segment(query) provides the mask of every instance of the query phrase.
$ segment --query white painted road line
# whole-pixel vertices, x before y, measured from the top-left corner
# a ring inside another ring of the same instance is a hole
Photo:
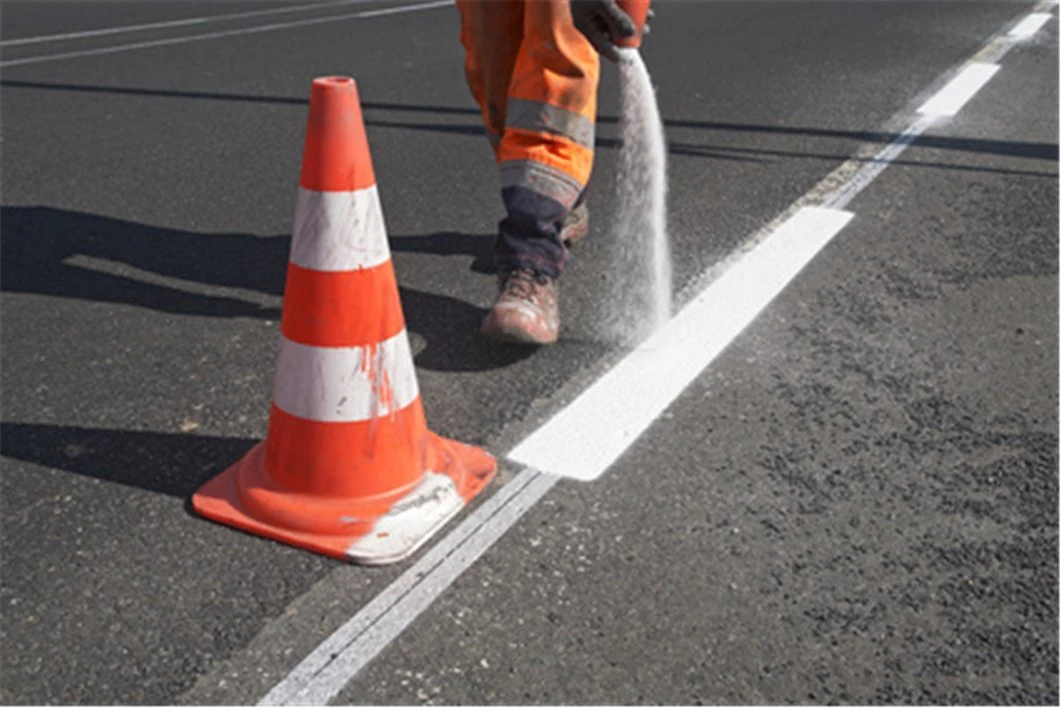
[[[838,188],[832,191],[830,196],[823,201],[821,205],[828,208],[843,209],[863,190],[868,186],[888,167],[929,127],[937,121],[936,116],[923,116],[890,143],[878,152],[847,181]]]
[[[385,8],[363,12],[356,16],[362,18],[366,18],[398,14],[446,6],[450,5],[454,5],[454,0],[439,0],[441,1],[415,5],[408,5],[392,8]]]
[[[306,11],[328,7],[356,4],[363,4],[373,0],[330,0],[326,2],[307,3],[264,10],[188,18],[135,25],[127,25],[59,34],[22,38],[0,41],[0,47],[20,46],[38,43],[71,40],[125,33],[198,25],[262,16]]]
[[[882,173],[938,116],[920,115],[898,137],[867,162],[855,159],[844,163],[795,203],[814,202],[797,210],[757,243],[651,338],[628,355],[573,402],[506,455],[513,460],[532,460],[549,470],[580,479],[598,477],[655,418],[643,419],[637,412],[623,412],[621,432],[616,435],[591,427],[592,450],[578,458],[590,467],[578,468],[567,457],[585,444],[584,426],[600,414],[618,423],[615,412],[644,405],[644,391],[631,392],[636,382],[628,374],[650,371],[656,386],[660,370],[691,381],[853,217],[843,208]],[[353,678],[557,483],[560,477],[530,467],[488,499],[446,537],[306,657],[288,676],[273,688],[259,704],[324,704],[334,698]],[[658,410],[682,390],[665,380],[666,391],[649,390],[649,404]],[[576,445],[567,442],[573,436],[556,420],[577,405],[586,419],[572,415],[566,422],[584,427]],[[1012,41],[1001,35],[982,48],[1003,57]],[[622,383],[622,399],[614,403],[616,380]],[[548,448],[549,437],[564,451],[561,455]],[[742,296],[755,302],[740,302]]]
[[[918,110],[920,114],[938,117],[950,117],[955,115],[994,75],[1001,67],[996,64],[970,63],[934,96],[923,104]]]
[[[723,351],[854,215],[846,211],[808,207],[797,213],[733,265],[724,274],[570,404],[509,453],[508,459],[542,471],[589,482],[602,475],[670,404],[673,400]]]
[[[425,555],[313,651],[260,701],[260,705],[324,704],[337,695],[355,674],[377,655],[449,586],[552,488],[559,478],[526,469],[487,500]]]
[[[412,12],[453,5],[453,0],[437,0],[430,2],[416,4],[316,18],[195,35],[120,45],[102,48],[22,58],[0,62],[0,67],[5,68],[82,57],[101,55],[201,41],[315,25],[351,19],[361,19]]]
[[[1009,32],[1008,36],[1013,39],[1022,40],[1027,39],[1034,35],[1052,16],[1050,13],[1032,13],[1025,18]]]

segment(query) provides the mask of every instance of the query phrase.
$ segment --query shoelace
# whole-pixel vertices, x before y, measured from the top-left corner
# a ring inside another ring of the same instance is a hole
[[[544,284],[545,278],[537,276],[531,271],[521,269],[512,271],[507,277],[505,281],[504,288],[505,292],[522,299],[527,299],[536,303],[538,291],[537,284]]]

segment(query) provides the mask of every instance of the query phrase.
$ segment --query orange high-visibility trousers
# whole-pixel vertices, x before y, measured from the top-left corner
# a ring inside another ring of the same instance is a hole
[[[495,253],[499,271],[526,268],[557,278],[568,256],[560,238],[563,221],[586,190],[592,167],[600,60],[595,49],[573,24],[568,0],[456,0],[462,17],[461,41],[466,50],[466,72],[470,89],[482,112],[483,119],[500,168],[501,188],[508,216],[500,223]]]

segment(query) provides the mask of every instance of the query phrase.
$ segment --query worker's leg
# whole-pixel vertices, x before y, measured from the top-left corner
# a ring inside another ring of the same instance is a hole
[[[598,53],[572,23],[568,0],[527,0],[524,11],[523,37],[508,92],[505,127],[498,152],[501,169],[502,193],[508,215],[501,223],[495,254],[499,271],[527,269],[550,278],[558,277],[566,261],[566,251],[560,236],[564,221],[588,183],[592,165],[599,65]]]
[[[509,88],[522,39],[524,22],[524,0],[456,0],[461,16],[461,41],[466,51],[465,68],[468,83],[473,96],[480,107],[487,134],[496,153],[504,131]]]

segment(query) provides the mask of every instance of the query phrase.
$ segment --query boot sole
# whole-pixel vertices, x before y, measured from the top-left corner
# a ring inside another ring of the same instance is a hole
[[[480,332],[482,337],[494,343],[511,344],[527,346],[542,346],[554,344],[558,340],[558,336],[551,338],[539,338],[521,330],[511,330],[489,329],[484,327]]]

